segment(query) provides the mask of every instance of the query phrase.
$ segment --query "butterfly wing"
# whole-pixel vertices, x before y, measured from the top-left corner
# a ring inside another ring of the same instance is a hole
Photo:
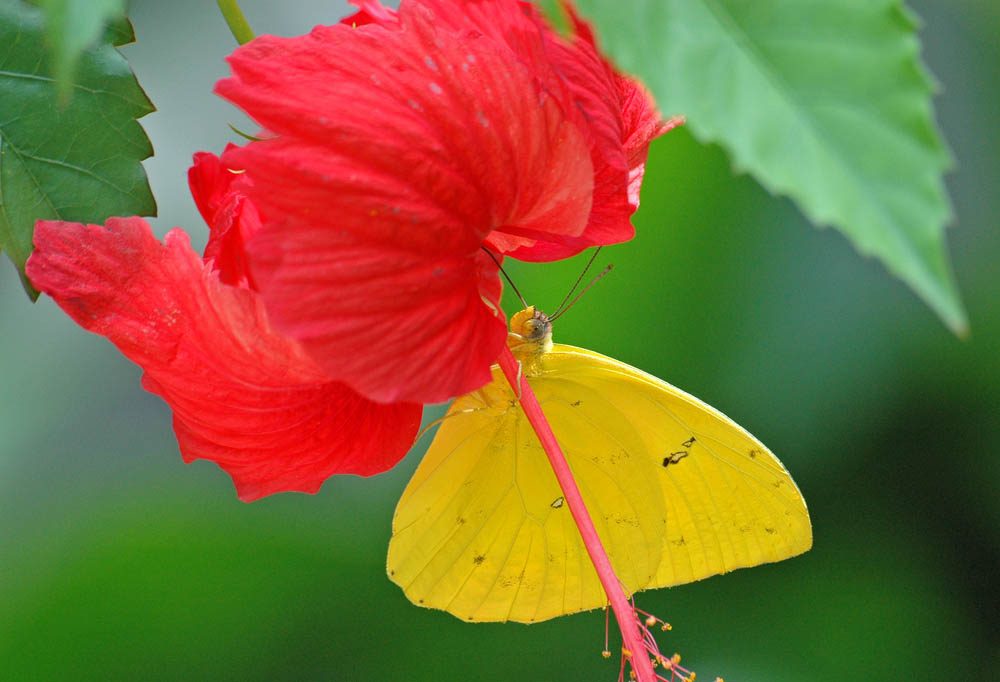
[[[722,414],[664,382],[602,355],[558,344],[544,358],[542,373],[529,379],[556,434],[619,579],[628,591],[682,583],[736,568],[792,556],[808,548],[811,538],[805,504],[787,473],[765,447]],[[388,560],[389,575],[415,603],[446,610],[465,620],[532,622],[605,605],[606,599],[543,450],[498,368],[491,384],[454,402],[396,508]]]
[[[800,491],[780,461],[757,439],[716,409],[661,380],[621,362],[584,349],[558,345],[545,358],[545,381],[565,383],[584,385],[601,396],[596,413],[620,414],[634,425],[654,466],[667,521],[662,539],[662,560],[648,588],[676,585],[737,569],[780,560],[799,554],[811,548],[812,536],[808,511]]]
[[[414,603],[446,610],[465,620],[533,622],[604,605],[604,594],[543,450],[499,369],[491,385],[455,400],[396,508],[388,558],[388,573]],[[571,412],[568,419],[554,416],[554,423],[603,542],[613,556],[627,558],[615,566],[628,589],[637,589],[649,582],[659,564],[664,512],[651,462],[637,454],[644,446],[636,433],[628,427],[607,430]],[[632,458],[636,466],[621,466],[620,458]]]

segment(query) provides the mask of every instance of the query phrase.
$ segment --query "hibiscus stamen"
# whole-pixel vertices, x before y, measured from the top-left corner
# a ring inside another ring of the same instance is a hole
[[[661,624],[661,631],[667,631],[672,630],[672,625],[656,616],[634,606],[634,598],[633,600],[633,606],[638,614],[646,615],[645,623],[648,627],[652,627],[658,624]]]
[[[660,658],[660,664],[666,669],[671,671],[670,679],[659,677],[666,682],[694,682],[696,676],[695,673],[681,666],[680,663],[681,658],[679,654],[675,653],[671,658]]]
[[[654,679],[660,682],[692,682],[696,679],[694,672],[680,665],[680,655],[676,653],[669,658],[662,654],[650,629],[659,625],[661,630],[665,631],[673,629],[669,623],[655,615],[636,607],[633,596],[629,596],[629,602],[647,654],[654,670],[659,669],[671,671],[669,678],[656,672]],[[622,664],[622,672],[627,658],[623,649]],[[619,682],[624,682],[623,672],[619,673]]]
[[[607,659],[611,657],[611,652],[609,648],[609,620],[610,614],[607,606],[604,607],[605,617],[605,630],[604,647],[601,653],[604,658]]]

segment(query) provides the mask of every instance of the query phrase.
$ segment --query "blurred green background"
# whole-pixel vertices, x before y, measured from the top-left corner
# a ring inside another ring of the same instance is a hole
[[[640,596],[640,605],[675,624],[659,638],[664,652],[679,651],[701,679],[752,680],[996,680],[1000,663],[1000,315],[1000,235],[995,227],[1000,210],[1000,6],[993,0],[918,0],[926,60],[944,86],[936,107],[959,166],[947,179],[959,218],[948,239],[973,328],[965,342],[951,336],[917,298],[873,261],[860,258],[838,233],[811,228],[789,202],[772,198],[747,177],[735,177],[719,149],[700,146],[682,128],[653,144],[634,242],[605,250],[600,259],[617,267],[556,326],[557,340],[598,350],[658,375],[725,411],[775,450],[799,484],[812,512],[816,547],[799,558]],[[618,664],[602,659],[604,616],[598,611],[531,626],[470,624],[411,605],[383,573],[393,507],[428,441],[424,440],[396,470],[374,479],[334,478],[315,496],[281,494],[249,505],[238,502],[228,477],[210,463],[181,464],[165,404],[139,387],[139,371],[104,340],[79,329],[48,300],[29,305],[6,259],[0,281],[0,680],[614,680]],[[143,120],[157,152],[146,165],[160,206],[157,233],[181,224],[203,245],[206,232],[186,191],[184,174],[193,151],[220,151],[231,134],[224,123],[253,127],[210,92],[234,44],[212,2],[139,0],[132,3],[138,43],[124,50],[159,111]],[[347,13],[342,3],[244,1],[244,9],[257,31],[292,35]],[[579,272],[579,261],[510,267],[522,291],[542,309],[553,309]]]

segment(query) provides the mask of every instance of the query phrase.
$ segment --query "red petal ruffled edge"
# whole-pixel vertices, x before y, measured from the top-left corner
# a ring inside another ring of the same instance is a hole
[[[337,473],[371,475],[391,468],[408,450],[420,424],[421,406],[413,404],[375,404],[339,383],[330,382],[294,342],[272,331],[258,297],[253,292],[222,284],[191,249],[186,233],[174,229],[162,244],[156,240],[146,222],[138,218],[108,219],[107,227],[39,220],[35,233],[36,249],[26,268],[35,286],[48,294],[84,328],[105,336],[145,370],[144,387],[164,398],[173,410],[175,430],[184,460],[210,459],[231,475],[241,500],[248,501],[280,491],[316,492],[326,478]]]
[[[572,23],[576,43],[581,52],[589,53],[601,62],[608,74],[612,77],[617,99],[621,122],[621,140],[629,174],[628,197],[633,211],[639,206],[639,191],[649,146],[652,140],[666,133],[684,122],[683,118],[674,118],[664,121],[659,112],[651,95],[639,81],[619,72],[600,52],[592,25],[581,17],[570,0],[559,0]]]
[[[639,205],[639,194],[648,146],[651,140],[666,130],[652,101],[638,83],[618,73],[599,51],[591,26],[578,15],[570,2],[562,3],[575,31],[569,41],[558,35],[545,23],[543,30],[549,46],[548,55],[567,85],[573,103],[582,112],[591,143],[591,154],[595,174],[593,207],[586,230],[578,238],[557,240],[522,247],[508,254],[516,259],[539,262],[568,257],[590,246],[614,244],[631,239],[635,233],[630,218]]]
[[[649,141],[663,131],[653,103],[638,85],[617,73],[598,51],[591,28],[576,13],[570,3],[563,3],[576,33],[568,41],[552,29],[535,5],[517,0],[420,0],[419,4],[433,11],[436,21],[454,31],[480,33],[506,46],[516,62],[530,72],[541,89],[554,97],[587,139],[594,174],[592,208],[584,232],[576,234],[560,233],[533,235],[517,226],[500,226],[490,236],[489,243],[493,249],[518,259],[538,262],[565,258],[591,246],[617,243],[631,239],[635,234],[629,218],[637,207],[645,156]]]

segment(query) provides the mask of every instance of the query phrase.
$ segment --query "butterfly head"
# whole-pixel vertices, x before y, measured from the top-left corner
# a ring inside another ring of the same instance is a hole
[[[523,361],[527,357],[540,355],[552,349],[552,324],[547,314],[530,306],[525,309],[513,315],[510,321],[510,332],[508,336],[508,345],[517,357]]]

